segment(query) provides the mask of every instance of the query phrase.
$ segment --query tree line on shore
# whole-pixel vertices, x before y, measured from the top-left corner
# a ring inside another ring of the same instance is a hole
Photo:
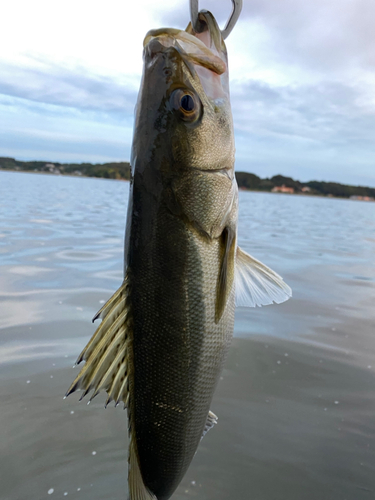
[[[312,195],[319,195],[348,198],[351,197],[364,197],[375,198],[375,188],[360,186],[354,186],[331,182],[315,181],[301,182],[292,178],[279,175],[274,176],[270,178],[261,178],[255,174],[244,172],[236,172],[236,177],[239,188],[256,191],[271,192],[281,186],[292,189],[294,193],[300,193]],[[101,164],[81,163],[50,163],[43,161],[21,161],[5,157],[0,157],[0,170],[5,170],[29,172],[37,172],[55,174],[70,175],[125,180],[130,180],[130,166],[128,162],[114,162]]]

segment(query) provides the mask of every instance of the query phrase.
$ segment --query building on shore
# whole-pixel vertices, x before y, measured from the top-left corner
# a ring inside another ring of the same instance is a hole
[[[375,201],[375,199],[372,197],[366,196],[354,195],[353,195],[349,197],[351,198],[349,199],[353,200],[368,201]]]
[[[45,165],[45,169],[51,173],[55,174],[59,174],[61,173],[58,167],[54,166],[56,165],[52,163],[46,163]]]
[[[294,188],[290,187],[288,187],[283,184],[282,186],[277,186],[273,187],[272,192],[277,193],[277,192],[281,193],[285,193],[292,194],[294,193]]]

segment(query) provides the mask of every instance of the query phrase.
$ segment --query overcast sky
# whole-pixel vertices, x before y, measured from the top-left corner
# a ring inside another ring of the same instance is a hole
[[[230,67],[231,93],[236,139],[236,168],[265,177],[281,173],[305,181],[314,179],[375,186],[375,0],[245,0],[240,20],[227,40]],[[0,155],[27,160],[36,159],[64,162],[100,162],[129,160],[132,136],[133,112],[142,70],[142,40],[149,29],[165,26],[185,28],[189,20],[188,0],[109,0],[100,2],[93,0],[13,0],[0,5]],[[222,27],[231,10],[231,0],[200,0],[200,8],[212,10]]]

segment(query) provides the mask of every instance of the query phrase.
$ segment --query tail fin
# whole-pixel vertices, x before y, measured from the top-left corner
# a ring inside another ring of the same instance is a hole
[[[131,434],[131,439],[129,449],[129,467],[128,480],[130,500],[157,500],[157,498],[145,485],[142,477],[137,458],[136,445],[135,441],[133,436]]]

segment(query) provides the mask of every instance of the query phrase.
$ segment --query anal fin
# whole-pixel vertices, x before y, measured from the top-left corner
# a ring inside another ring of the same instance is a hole
[[[218,417],[211,411],[209,411],[206,422],[205,427],[203,431],[201,439],[206,435],[209,430],[213,428],[216,423],[217,425]]]

